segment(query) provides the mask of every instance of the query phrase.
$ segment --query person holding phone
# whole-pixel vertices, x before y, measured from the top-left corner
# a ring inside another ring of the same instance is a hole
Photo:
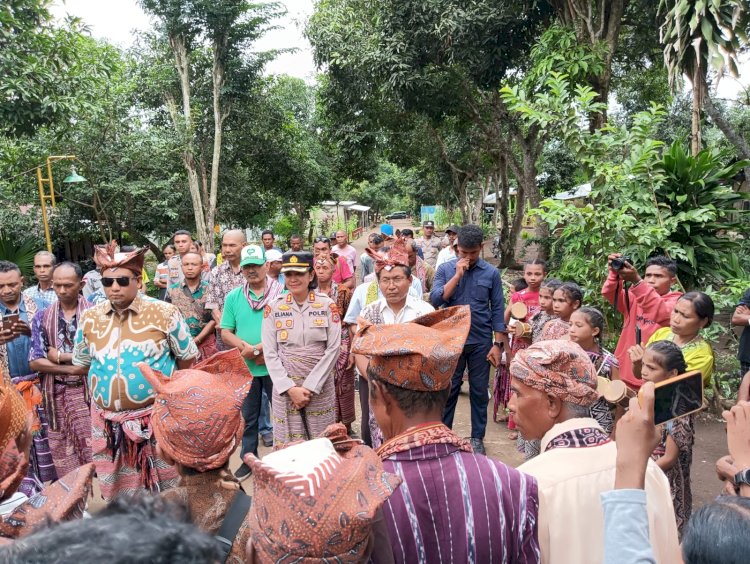
[[[57,479],[56,473],[48,441],[48,428],[46,414],[43,408],[39,376],[29,365],[29,354],[31,347],[31,322],[35,314],[44,308],[44,304],[28,295],[21,295],[24,279],[18,266],[10,261],[0,261],[0,313],[2,317],[0,328],[0,364],[7,368],[10,379],[24,399],[29,410],[33,416],[33,425],[34,437],[31,449],[29,469],[19,489],[24,494],[31,496],[42,490],[44,482]]]
[[[600,494],[611,489],[615,480],[618,459],[616,445],[596,421],[589,416],[591,406],[598,398],[596,370],[587,353],[576,342],[560,340],[538,342],[516,354],[510,366],[512,393],[509,404],[517,426],[525,439],[541,439],[541,453],[517,468],[536,478],[539,486],[539,515],[538,526],[542,561],[560,563],[602,562],[604,554],[604,517],[600,501]],[[651,542],[659,562],[679,562],[679,542],[668,480],[656,463],[647,461],[645,480]]]
[[[652,457],[669,479],[678,530],[680,536],[690,517],[692,509],[692,495],[690,473],[694,440],[694,415],[687,415],[668,422],[660,427],[661,435],[660,441],[652,453]],[[642,361],[641,375],[644,381],[657,384],[689,371],[681,349],[673,342],[663,340],[654,342],[646,348]]]
[[[745,292],[734,311],[730,321],[733,326],[744,327],[740,337],[737,357],[740,362],[740,375],[743,380],[743,384],[738,395],[738,399],[747,401],[750,397],[750,364],[750,287]]]

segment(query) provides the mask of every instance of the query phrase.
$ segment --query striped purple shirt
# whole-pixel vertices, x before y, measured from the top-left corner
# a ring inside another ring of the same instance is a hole
[[[383,513],[388,529],[395,562],[412,563],[432,562],[449,563],[540,563],[540,553],[537,536],[538,491],[535,479],[491,458],[464,452],[450,444],[430,444],[392,455],[384,461],[385,469],[402,477],[404,482],[384,504]]]

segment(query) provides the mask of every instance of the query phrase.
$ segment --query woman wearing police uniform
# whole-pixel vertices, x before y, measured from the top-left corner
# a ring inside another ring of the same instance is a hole
[[[341,315],[332,299],[314,291],[315,283],[312,254],[307,252],[288,252],[282,256],[282,270],[288,291],[265,307],[262,334],[262,341],[266,364],[273,382],[272,407],[274,435],[274,445],[277,449],[295,440],[316,438],[329,425],[335,423],[336,413],[334,371],[339,352],[341,333]]]

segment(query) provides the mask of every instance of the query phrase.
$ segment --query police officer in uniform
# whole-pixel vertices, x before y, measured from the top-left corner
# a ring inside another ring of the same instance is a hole
[[[433,268],[436,268],[437,258],[439,253],[442,248],[442,240],[434,235],[434,221],[425,221],[423,224],[423,235],[415,241],[422,251],[423,255],[423,260]]]
[[[339,353],[341,333],[341,315],[333,301],[326,296],[315,292],[315,276],[313,268],[313,255],[308,252],[288,252],[282,256],[282,268],[288,292],[278,297],[265,307],[262,331],[262,341],[266,364],[273,382],[272,406],[275,446],[281,447],[295,440],[316,438],[329,425],[335,422],[336,414],[334,372]]]

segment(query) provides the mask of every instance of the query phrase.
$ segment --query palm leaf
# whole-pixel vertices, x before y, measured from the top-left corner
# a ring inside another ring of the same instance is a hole
[[[29,240],[18,241],[0,237],[0,260],[5,260],[14,263],[20,268],[22,275],[28,279],[33,276],[34,256],[39,250],[35,241]]]

